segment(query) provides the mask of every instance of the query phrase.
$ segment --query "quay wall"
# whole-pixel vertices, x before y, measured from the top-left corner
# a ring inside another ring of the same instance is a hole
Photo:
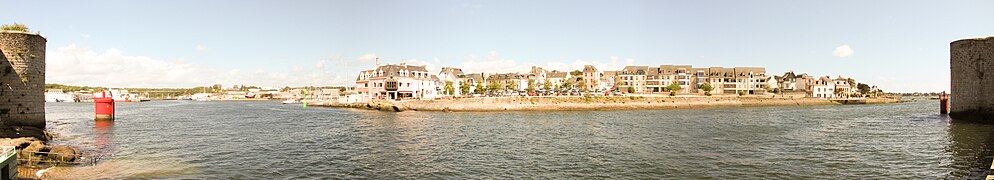
[[[950,114],[953,118],[962,119],[978,120],[988,122],[994,122],[994,37],[987,38],[966,39],[954,41],[950,45],[951,94],[950,96]]]
[[[381,110],[386,111],[403,111],[407,110],[424,111],[576,111],[599,110],[624,110],[647,109],[675,109],[721,107],[775,106],[800,106],[823,105],[836,105],[841,104],[827,99],[811,98],[780,98],[758,97],[641,97],[637,96],[619,97],[606,97],[594,96],[592,97],[500,97],[464,98],[406,101],[375,101],[367,103],[357,103],[341,104],[337,103],[321,104],[308,104],[312,106],[326,106]],[[869,104],[890,103],[898,103],[900,99],[882,98],[876,98],[865,102]]]
[[[15,31],[0,31],[0,79],[0,136],[6,136],[6,129],[23,129],[14,127],[32,127],[40,129],[45,129],[45,102],[44,98],[45,72],[46,38],[34,33]]]

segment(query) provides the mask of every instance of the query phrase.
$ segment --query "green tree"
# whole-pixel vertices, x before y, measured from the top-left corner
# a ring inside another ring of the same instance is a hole
[[[578,86],[579,86],[581,91],[584,92],[588,91],[588,89],[585,81],[580,81],[579,83],[578,81]]]
[[[711,96],[711,92],[713,89],[713,88],[709,83],[705,82],[701,87],[701,90],[703,90],[705,95],[707,96]]]
[[[866,94],[870,93],[871,87],[869,85],[861,83],[858,83],[857,86],[857,88],[861,94]]]
[[[562,87],[559,89],[564,89],[568,90],[573,89],[572,87],[573,85],[573,81],[569,80],[564,81],[561,85]]]
[[[635,93],[635,88],[633,87],[628,87],[627,91],[629,92],[627,93]]]
[[[484,85],[483,87],[482,81],[478,81],[475,87],[476,87],[475,92],[473,93],[480,94],[481,94],[485,92],[487,88]]]
[[[470,84],[464,81],[462,82],[460,82],[460,86],[461,94],[466,95],[468,95],[470,92]]]
[[[583,74],[583,72],[579,70],[573,70],[575,71],[571,71],[570,74],[572,76],[582,76]]]
[[[676,95],[676,91],[678,91],[682,89],[679,84],[679,82],[672,82],[670,85],[666,86],[666,89],[670,91],[670,96],[674,96]]]
[[[455,91],[453,86],[453,82],[450,81],[446,81],[444,86],[443,89],[443,93],[447,95],[452,95],[454,92]]]
[[[546,79],[543,86],[543,89],[549,91],[547,90],[551,90],[552,86],[551,88],[552,85],[551,81],[548,79]]]
[[[505,84],[506,89],[504,90],[517,90],[517,82],[513,80],[509,81]]]
[[[490,92],[494,92],[499,90],[503,88],[503,85],[501,85],[500,81],[493,81],[488,84],[488,91]]]
[[[535,89],[535,80],[533,79],[528,79],[527,86],[526,90],[530,92],[534,91]]]

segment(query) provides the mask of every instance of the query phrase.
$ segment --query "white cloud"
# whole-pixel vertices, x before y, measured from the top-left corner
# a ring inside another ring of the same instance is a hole
[[[464,58],[463,63],[454,67],[462,68],[464,72],[478,73],[480,72],[491,73],[526,72],[530,70],[530,66],[524,65],[520,65],[514,60],[501,58],[499,54],[495,51],[490,51],[487,56],[483,57],[478,57],[474,55],[470,55]]]
[[[196,45],[195,50],[199,52],[204,52],[208,50],[208,48],[206,46],[202,45],[198,45],[200,44]]]
[[[852,55],[853,55],[854,51],[848,44],[845,44],[838,47],[833,51],[833,55],[839,57],[848,57]]]
[[[82,34],[81,37],[86,38],[90,38],[90,35],[88,34]]]
[[[129,55],[118,49],[112,48],[102,52],[94,51],[72,44],[46,52],[46,82],[76,85],[115,87],[185,87],[204,86],[214,84],[221,84],[225,86],[240,84],[273,87],[315,85],[315,86],[348,84],[349,76],[344,76],[344,72],[337,72],[326,71],[321,68],[305,68],[297,66],[287,69],[243,71],[238,69],[216,69],[183,62],[181,59],[171,60],[165,60],[142,56]]]
[[[360,58],[356,59],[361,63],[366,64],[371,64],[375,63],[376,58],[380,58],[379,57],[378,55],[374,53],[369,53],[371,54],[365,54],[358,57]]]
[[[440,72],[440,67],[435,63],[434,63],[427,61],[415,59],[404,60],[403,62],[409,65],[421,66],[425,66],[425,69],[430,73],[435,73]]]
[[[571,62],[558,62],[554,61],[541,64],[526,62],[519,62],[515,60],[502,58],[496,51],[490,51],[486,57],[479,57],[471,55],[464,58],[463,63],[455,66],[463,69],[464,72],[471,73],[506,73],[511,72],[526,73],[530,70],[532,66],[539,66],[549,70],[569,71],[578,70],[582,70],[587,65],[593,65],[602,71],[607,70],[619,70],[628,65],[635,65],[635,60],[631,58],[622,59],[615,56],[610,57],[607,62],[593,61],[589,61],[578,59]]]
[[[314,66],[319,69],[323,69],[327,61],[328,60],[321,60]]]

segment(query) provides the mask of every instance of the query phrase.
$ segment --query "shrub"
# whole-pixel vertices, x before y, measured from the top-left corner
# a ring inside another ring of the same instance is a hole
[[[26,25],[18,23],[12,23],[14,24],[10,24],[0,25],[0,29],[10,31],[16,31],[29,32],[29,28]]]

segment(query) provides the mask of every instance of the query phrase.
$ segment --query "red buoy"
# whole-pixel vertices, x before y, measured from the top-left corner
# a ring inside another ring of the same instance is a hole
[[[114,103],[113,97],[111,93],[107,91],[103,91],[95,93],[93,97],[95,110],[95,119],[98,123],[103,122],[112,122],[114,119]]]

